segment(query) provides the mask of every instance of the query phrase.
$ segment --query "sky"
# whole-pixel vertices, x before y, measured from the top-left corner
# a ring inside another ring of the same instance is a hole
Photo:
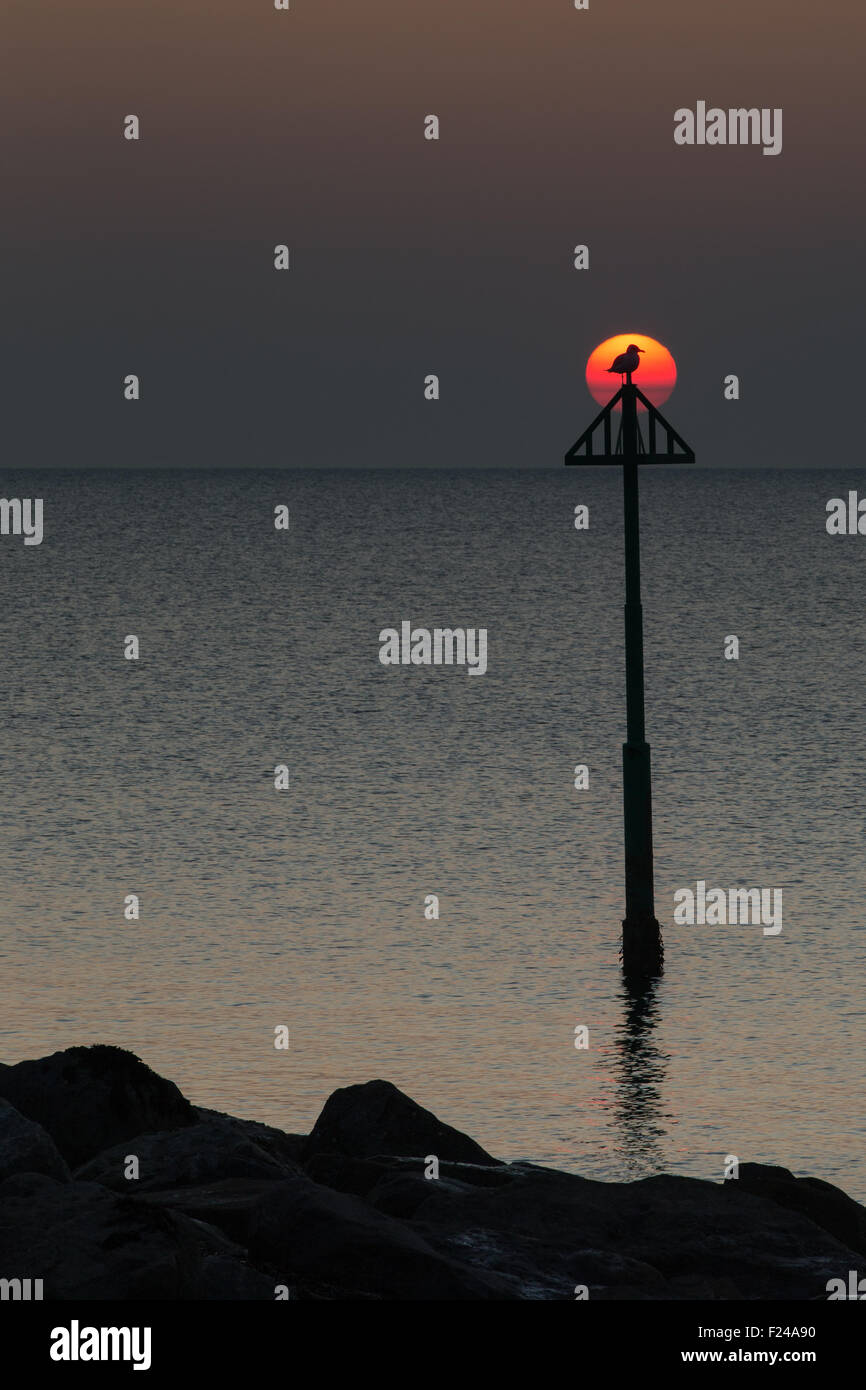
[[[584,12],[565,0],[292,0],[289,12],[274,11],[272,0],[84,0],[72,7],[3,0],[0,171],[4,190],[3,409],[7,467],[555,467],[597,410],[583,382],[587,356],[607,336],[634,331],[656,337],[675,355],[679,382],[663,411],[707,466],[859,466],[863,459],[847,428],[845,390],[855,393],[865,282],[862,253],[865,11],[859,0],[738,0],[700,7],[691,0],[592,0]],[[783,108],[783,150],[773,158],[755,146],[676,146],[673,113],[702,101],[721,107]],[[124,377],[140,375],[141,400],[123,400]],[[273,269],[274,245],[290,247],[290,270]],[[124,116],[139,116],[140,140],[123,139]],[[440,376],[440,400],[423,399],[427,374]],[[724,400],[724,378],[739,376],[740,400]],[[439,116],[440,140],[424,140],[426,115]],[[589,269],[574,269],[574,246],[589,246]]]

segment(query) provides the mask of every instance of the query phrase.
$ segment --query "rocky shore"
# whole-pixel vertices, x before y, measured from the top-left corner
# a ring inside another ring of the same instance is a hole
[[[503,1163],[383,1080],[345,1088],[330,1096],[310,1135],[296,1135],[189,1104],[175,1085],[120,1048],[74,1047],[42,1059],[0,1067],[0,1280],[42,1279],[45,1299],[273,1300],[396,1299],[573,1300],[581,1287],[591,1299],[827,1299],[827,1283],[866,1265],[866,1209],[825,1181],[795,1177],[784,1168],[743,1163],[738,1179],[721,1184],[664,1175],[629,1183],[602,1183],[523,1162]]]

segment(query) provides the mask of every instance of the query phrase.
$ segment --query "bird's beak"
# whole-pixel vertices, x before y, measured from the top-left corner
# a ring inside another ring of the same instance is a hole
[[[645,350],[641,349],[638,346],[638,352],[641,353],[645,352]]]

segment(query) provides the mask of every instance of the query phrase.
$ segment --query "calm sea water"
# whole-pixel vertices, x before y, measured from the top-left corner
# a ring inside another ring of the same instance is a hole
[[[648,736],[653,749],[657,912],[665,927],[667,974],[646,999],[624,996],[617,957],[622,910],[621,745],[624,735],[621,500],[618,471],[563,469],[557,472],[131,473],[7,474],[4,494],[45,498],[45,543],[0,542],[3,737],[0,746],[0,1055],[6,1062],[96,1040],[131,1048],[200,1103],[305,1132],[334,1087],[384,1076],[504,1158],[526,1157],[604,1178],[665,1170],[720,1179],[725,1154],[821,1175],[866,1199],[863,1089],[866,934],[866,727],[864,723],[866,538],[830,538],[824,529],[827,498],[866,488],[866,473],[644,470],[641,478]],[[382,667],[377,633],[407,618],[418,625],[487,627],[489,671]],[[765,938],[759,926],[674,926],[672,893],[696,882],[783,889],[783,934]],[[290,505],[290,533],[273,530],[275,504]],[[124,920],[126,894],[141,895],[141,921]],[[572,528],[575,503],[590,505],[590,530]],[[140,637],[140,662],[123,660],[124,635]],[[275,792],[273,768],[289,765],[291,790]],[[290,1026],[290,1052],[273,1049],[276,1025]],[[589,790],[572,787],[576,762],[590,766]],[[440,921],[424,920],[425,896],[441,897]],[[739,636],[740,661],[723,660],[726,635]],[[590,1028],[589,1050],[574,1049],[577,1024]]]

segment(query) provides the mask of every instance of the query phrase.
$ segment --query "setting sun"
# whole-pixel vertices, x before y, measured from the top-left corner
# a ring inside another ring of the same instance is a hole
[[[602,405],[606,404],[618,388],[621,380],[619,375],[608,371],[616,357],[624,353],[631,343],[641,350],[639,365],[634,372],[633,381],[657,408],[668,399],[676,383],[677,373],[673,356],[660,342],[646,335],[631,332],[616,335],[602,342],[590,355],[586,368],[586,384],[595,401]],[[639,404],[639,411],[645,408]]]

